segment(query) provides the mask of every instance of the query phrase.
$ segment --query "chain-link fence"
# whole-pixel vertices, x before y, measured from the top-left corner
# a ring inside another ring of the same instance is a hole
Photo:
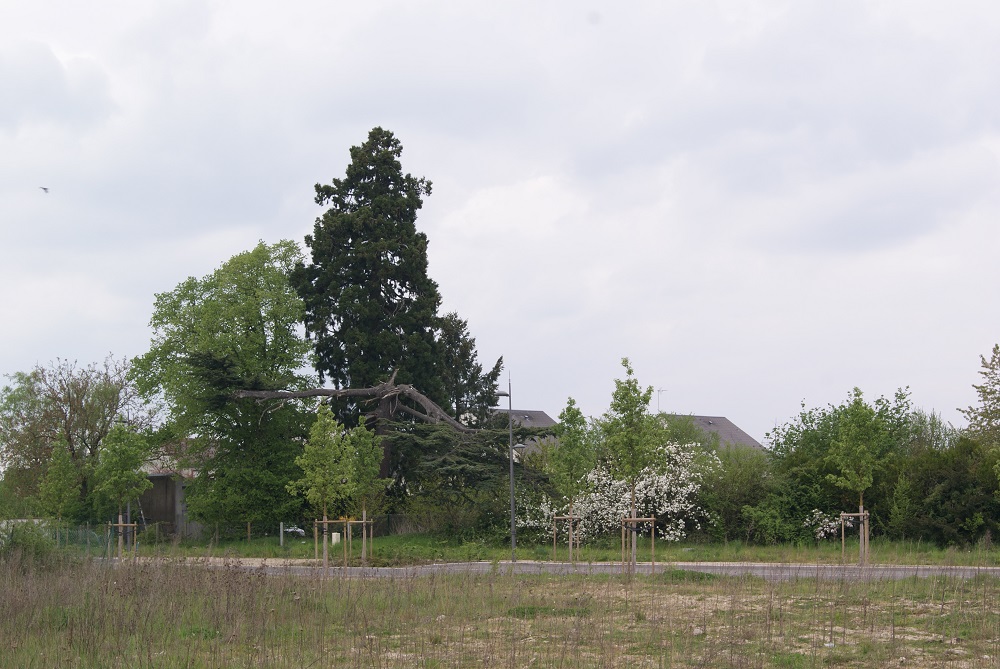
[[[34,547],[56,549],[91,558],[116,558],[120,544],[123,554],[132,555],[143,550],[185,541],[196,544],[245,539],[279,538],[282,543],[292,539],[301,539],[313,542],[315,529],[312,518],[285,521],[273,527],[269,524],[209,525],[199,528],[200,532],[179,534],[173,523],[112,522],[75,525],[40,519],[0,520],[0,549],[29,544]],[[372,537],[409,534],[425,531],[418,519],[404,514],[382,514],[370,518]]]

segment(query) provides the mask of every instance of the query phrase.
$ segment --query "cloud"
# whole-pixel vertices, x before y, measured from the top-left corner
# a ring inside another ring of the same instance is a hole
[[[12,135],[29,125],[46,124],[78,130],[90,128],[107,120],[115,108],[106,72],[92,58],[60,58],[49,45],[35,42],[22,43],[7,46],[0,50],[0,90],[4,90],[4,104],[0,106],[0,132]]]
[[[190,275],[201,276],[259,240],[302,239],[321,209],[313,204],[312,184],[342,175],[353,146],[376,124],[393,130],[404,144],[403,169],[435,182],[417,225],[430,236],[430,272],[440,284],[445,306],[467,318],[485,361],[503,354],[515,379],[515,404],[557,412],[569,394],[595,415],[605,410],[622,355],[632,356],[641,381],[670,390],[661,399],[675,410],[726,414],[755,435],[798,411],[798,402],[840,401],[854,384],[877,396],[909,383],[924,407],[959,407],[1000,325],[987,304],[996,283],[998,112],[995,72],[1000,62],[1000,11],[984,3],[756,1],[591,3],[300,2],[278,8],[261,2],[177,2],[155,5],[113,1],[99,17],[85,4],[16,2],[0,29],[0,88],[11,93],[0,109],[0,262],[5,283],[0,310],[20,325],[2,341],[1,372],[60,356],[88,360],[143,350],[152,298]]]

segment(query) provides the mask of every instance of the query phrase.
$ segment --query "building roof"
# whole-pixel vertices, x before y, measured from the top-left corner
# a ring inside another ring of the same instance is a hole
[[[543,411],[537,410],[529,410],[513,409],[512,412],[513,421],[522,427],[533,428],[545,428],[557,425],[556,421]],[[505,408],[495,408],[494,412],[501,415],[509,411]]]
[[[717,416],[703,416],[693,415],[691,417],[697,426],[706,432],[718,435],[722,445],[751,447],[757,449],[764,449],[760,443],[725,417]]]

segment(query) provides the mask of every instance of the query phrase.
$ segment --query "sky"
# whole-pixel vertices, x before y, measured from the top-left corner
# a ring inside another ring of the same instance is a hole
[[[439,283],[443,308],[467,319],[485,367],[503,355],[516,407],[558,414],[571,395],[589,416],[606,412],[623,357],[630,357],[640,383],[654,387],[652,410],[727,417],[757,439],[807,408],[841,403],[858,386],[869,400],[908,386],[914,405],[962,427],[960,408],[975,404],[980,358],[1000,341],[1000,311],[991,300],[1000,282],[1000,39],[1000,4],[985,1],[637,0],[615,4],[578,0],[484,3],[406,0],[258,2],[7,0],[0,9],[0,375],[61,359],[87,363],[146,352],[154,297],[191,276],[203,276],[259,241],[302,240],[323,210],[313,202],[314,186],[344,175],[350,152],[375,125],[391,130],[403,144],[403,170],[434,182],[416,224],[429,238],[429,275]]]

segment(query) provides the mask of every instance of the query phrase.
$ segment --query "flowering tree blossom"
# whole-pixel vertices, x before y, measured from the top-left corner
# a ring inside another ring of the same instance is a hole
[[[635,512],[640,517],[656,517],[658,537],[670,541],[677,541],[685,537],[689,531],[699,529],[706,513],[696,503],[705,470],[719,466],[719,459],[713,454],[697,454],[697,445],[666,443],[656,448],[655,466],[644,468],[636,479],[635,492]],[[581,519],[579,529],[581,537],[586,538],[620,531],[622,518],[631,516],[632,488],[627,480],[615,480],[604,466],[592,470],[586,477],[587,490],[577,499],[574,510]],[[545,498],[530,506],[522,506],[525,510],[519,519],[519,525],[525,529],[543,529],[551,526],[552,516],[566,513],[562,503]]]
[[[839,515],[826,514],[818,509],[814,509],[811,515],[803,522],[803,527],[811,529],[816,539],[821,540],[835,536],[840,532],[841,520]],[[843,523],[847,529],[852,528],[854,524],[852,518],[846,518]]]
[[[626,380],[616,379],[610,408],[601,421],[605,437],[605,446],[609,475],[626,482],[629,488],[630,500],[627,517],[639,517],[636,495],[639,480],[655,461],[657,437],[655,429],[656,425],[647,409],[653,390],[651,385],[642,390],[628,358],[623,358],[621,362],[626,371]],[[635,565],[637,544],[635,526],[630,526],[631,563]]]

